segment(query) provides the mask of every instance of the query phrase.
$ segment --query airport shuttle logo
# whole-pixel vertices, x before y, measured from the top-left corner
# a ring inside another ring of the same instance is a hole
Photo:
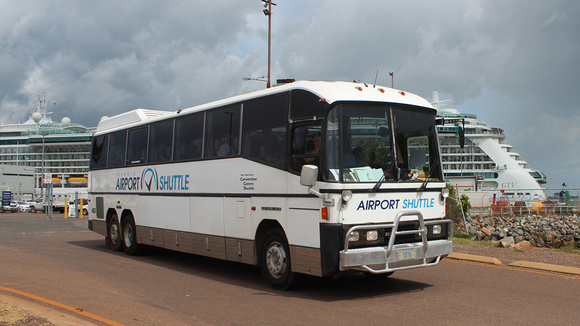
[[[144,191],[150,192],[153,191],[178,191],[189,190],[190,180],[189,181],[190,174],[180,174],[160,175],[155,168],[145,168],[142,172],[140,177],[135,175],[122,177],[117,178],[115,190]]]
[[[157,171],[153,168],[148,168],[143,171],[141,178],[141,189],[147,189],[147,191],[151,191],[152,184],[156,185],[154,190],[158,190],[159,189],[158,180],[158,176]]]

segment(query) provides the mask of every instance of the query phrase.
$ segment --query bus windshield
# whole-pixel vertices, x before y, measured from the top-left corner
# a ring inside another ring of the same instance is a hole
[[[327,121],[326,130],[325,170],[324,177],[327,181],[351,183],[363,182],[396,181],[400,182],[413,181],[431,181],[442,180],[442,176],[438,153],[434,113],[429,113],[405,106],[374,104],[341,104],[330,110]]]

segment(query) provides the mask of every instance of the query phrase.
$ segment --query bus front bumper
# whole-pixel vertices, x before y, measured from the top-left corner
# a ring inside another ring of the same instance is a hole
[[[350,270],[363,271],[377,274],[399,270],[435,265],[443,258],[452,252],[452,240],[433,240],[428,242],[427,248],[421,243],[410,243],[394,245],[389,253],[388,247],[380,247],[360,248],[340,251],[340,270],[345,271]]]
[[[350,228],[346,233],[344,240],[344,247],[340,254],[340,271],[355,270],[379,274],[399,270],[435,265],[443,258],[452,253],[453,222],[448,219],[435,219],[425,221],[420,211],[407,211],[398,213],[392,223],[377,225],[357,225]],[[379,246],[359,248],[349,248],[350,243],[348,235],[355,231],[384,228],[384,226],[392,230],[387,246]],[[428,240],[428,225],[446,224],[447,238]],[[417,218],[418,228],[411,230],[399,230],[400,221],[404,217]],[[416,235],[422,240],[418,242],[412,242],[395,244],[398,236]]]

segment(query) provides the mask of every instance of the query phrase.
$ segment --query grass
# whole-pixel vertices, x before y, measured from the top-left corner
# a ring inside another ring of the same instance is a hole
[[[580,248],[577,248],[572,245],[569,246],[555,249],[554,250],[556,251],[568,253],[573,253],[580,254]]]

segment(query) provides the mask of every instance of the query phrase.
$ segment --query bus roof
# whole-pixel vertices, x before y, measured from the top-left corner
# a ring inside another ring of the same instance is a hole
[[[177,111],[166,111],[137,109],[111,117],[102,117],[97,127],[97,133],[108,130],[120,128],[130,125],[135,125],[143,122],[162,119],[162,117],[174,116],[181,114],[196,112],[253,99],[286,92],[290,90],[300,89],[309,91],[324,99],[329,104],[339,101],[364,101],[394,103],[406,104],[411,105],[434,109],[432,105],[425,99],[417,95],[388,87],[354,82],[334,81],[298,81],[278,86],[231,97],[224,99],[207,103]]]

